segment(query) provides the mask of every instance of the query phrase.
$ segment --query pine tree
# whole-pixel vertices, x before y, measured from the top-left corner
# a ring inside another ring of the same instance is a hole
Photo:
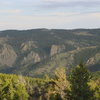
[[[67,79],[66,71],[64,67],[60,67],[56,69],[55,72],[55,80],[54,81],[55,83],[54,87],[56,92],[57,92],[57,97],[61,98],[61,99],[58,100],[66,100],[65,96],[67,95],[65,92],[66,89],[69,89],[69,83]],[[62,97],[60,97],[60,96],[61,96]]]
[[[94,97],[94,92],[92,90],[91,91],[89,86],[88,83],[91,79],[91,76],[89,72],[85,66],[81,63],[81,64],[74,68],[71,73],[70,77],[70,81],[71,87],[70,86],[71,90],[70,93],[69,100],[95,100]]]

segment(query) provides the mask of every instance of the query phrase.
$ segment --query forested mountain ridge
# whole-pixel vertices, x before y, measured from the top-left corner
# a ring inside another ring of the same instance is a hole
[[[1,74],[0,72],[0,100],[72,100],[73,98],[76,100],[80,99],[80,98],[84,100],[100,100],[100,70],[99,72],[91,73],[87,69],[86,67],[80,64],[75,67],[71,69],[71,71],[70,75],[66,74],[66,70],[67,71],[64,67],[55,68],[57,69],[53,71],[54,75],[53,77],[49,77],[48,75],[44,75],[44,77],[40,78],[36,78],[21,76],[23,75],[5,74]],[[80,82],[77,82],[78,81]]]
[[[99,71],[100,69],[100,29],[77,29],[73,30],[47,29],[34,29],[32,30],[12,30],[0,31],[0,72],[7,73],[13,73],[26,75],[31,76],[41,76],[46,73],[50,74],[52,71],[58,67],[62,67],[61,66],[69,68],[69,69],[74,66],[78,64],[79,64],[80,61],[82,61],[93,71]]]

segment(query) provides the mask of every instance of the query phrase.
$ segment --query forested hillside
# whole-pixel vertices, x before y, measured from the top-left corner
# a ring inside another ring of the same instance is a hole
[[[0,100],[100,100],[100,94],[99,96],[100,90],[100,72],[90,73],[86,68],[86,67],[81,64],[71,69],[70,75],[65,73],[68,71],[63,67],[61,67],[57,68],[54,72],[54,76],[52,78],[47,75],[44,75],[44,77],[40,78],[25,77],[20,75],[8,74],[0,74]]]
[[[79,62],[83,61],[91,71],[95,72],[96,71],[100,71],[100,29],[77,29],[73,30],[49,29],[34,29],[32,30],[10,30],[0,31],[0,72],[5,73],[12,73],[26,75],[30,76],[41,77],[45,74],[47,74],[51,75],[52,72],[58,67],[65,67],[69,70],[74,66],[78,64],[79,64]]]

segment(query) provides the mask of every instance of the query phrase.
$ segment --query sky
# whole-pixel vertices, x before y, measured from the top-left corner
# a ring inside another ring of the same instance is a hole
[[[0,30],[13,29],[20,29],[18,30],[27,29],[43,28],[54,29],[68,29],[85,28],[100,28],[100,0],[0,0]]]

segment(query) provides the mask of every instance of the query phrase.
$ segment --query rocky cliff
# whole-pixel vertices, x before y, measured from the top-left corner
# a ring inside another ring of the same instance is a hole
[[[100,70],[100,60],[100,29],[84,29],[68,30],[44,29],[35,29],[31,30],[20,30],[22,31],[15,30],[11,30],[1,31],[0,34],[0,72],[9,73],[13,73],[26,75],[33,76],[41,76],[44,74],[49,74],[53,72],[55,68],[63,66],[63,67],[67,67],[69,69],[82,61],[90,68],[93,70],[91,71],[96,71]]]

